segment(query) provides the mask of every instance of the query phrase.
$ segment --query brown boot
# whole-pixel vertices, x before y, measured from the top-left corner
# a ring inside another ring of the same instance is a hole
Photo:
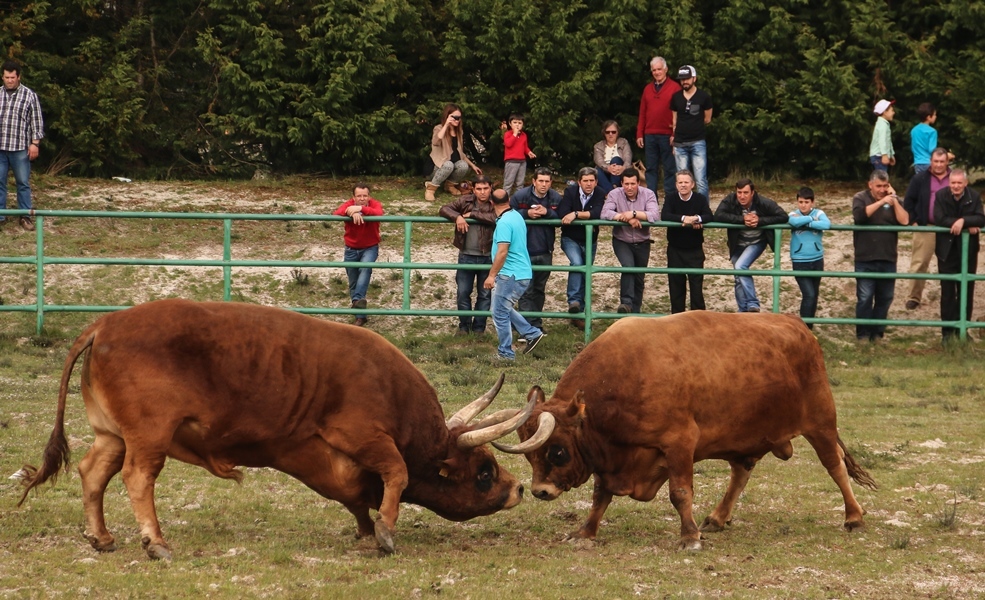
[[[457,183],[445,180],[444,187],[446,191],[454,196],[460,196],[462,193],[458,187]]]
[[[434,185],[429,182],[425,182],[425,200],[431,202],[436,201],[435,195],[435,191],[439,190],[438,186]]]

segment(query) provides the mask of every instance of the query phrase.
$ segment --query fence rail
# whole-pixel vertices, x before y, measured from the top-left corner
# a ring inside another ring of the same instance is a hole
[[[232,269],[249,267],[344,268],[366,267],[366,263],[335,261],[287,260],[233,260],[233,222],[246,221],[349,221],[348,217],[300,214],[256,214],[116,211],[4,210],[0,214],[9,218],[31,214],[36,218],[35,253],[29,256],[0,256],[0,264],[28,264],[36,267],[35,300],[34,304],[12,305],[0,304],[0,312],[27,312],[36,314],[36,330],[39,335],[43,331],[45,314],[59,312],[107,312],[125,309],[127,305],[70,305],[48,304],[45,300],[45,268],[50,265],[108,265],[222,267],[223,283],[222,300],[231,301],[233,292]],[[50,217],[105,219],[132,219],[220,221],[223,226],[222,257],[214,259],[110,258],[45,255],[45,219]],[[590,340],[593,320],[620,318],[627,315],[594,310],[592,303],[592,276],[601,273],[687,274],[694,273],[723,276],[741,275],[772,278],[772,311],[780,312],[781,277],[857,278],[856,272],[781,270],[781,252],[773,252],[773,268],[742,270],[651,267],[636,268],[596,265],[586,256],[586,266],[536,265],[532,269],[562,272],[578,271],[585,275],[586,291],[584,313],[530,312],[523,314],[546,318],[585,319],[585,342]],[[403,257],[402,262],[377,262],[372,264],[373,269],[402,271],[401,309],[376,308],[358,309],[351,308],[295,307],[291,310],[309,314],[347,314],[443,317],[488,314],[475,311],[442,310],[415,308],[411,306],[411,272],[415,270],[485,270],[489,265],[462,265],[455,263],[420,263],[411,261],[414,224],[450,223],[441,217],[398,216],[364,217],[368,221],[402,223],[404,232]],[[886,324],[921,327],[956,327],[962,340],[966,338],[968,329],[985,327],[985,323],[965,319],[965,311],[961,310],[957,321],[925,320],[882,320],[847,318],[808,318],[806,322],[844,325],[867,324]],[[961,236],[962,253],[961,270],[956,274],[868,273],[864,277],[875,279],[928,279],[957,281],[959,285],[959,306],[967,306],[969,283],[985,277],[968,273],[967,252],[970,235],[964,231]],[[878,227],[880,231],[894,230],[901,232],[947,232],[946,227]],[[774,237],[774,248],[781,250],[787,225],[764,226]],[[588,240],[594,227],[626,226],[625,224],[599,220],[578,222],[585,225]],[[877,229],[872,227],[832,224],[831,229],[851,231]],[[705,228],[743,228],[740,224],[708,223]],[[652,228],[681,227],[679,223],[661,221],[648,226]],[[560,220],[539,219],[527,223],[539,225],[560,225]]]

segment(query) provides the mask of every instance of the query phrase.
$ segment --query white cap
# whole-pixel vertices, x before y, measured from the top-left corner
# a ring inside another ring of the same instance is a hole
[[[895,103],[895,101],[892,101],[883,99],[878,101],[875,105],[873,110],[874,114],[878,115],[882,115],[887,109]]]

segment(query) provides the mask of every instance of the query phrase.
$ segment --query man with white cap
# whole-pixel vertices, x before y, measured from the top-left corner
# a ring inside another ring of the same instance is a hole
[[[875,170],[888,171],[889,166],[895,165],[895,155],[891,138],[890,123],[895,116],[894,101],[882,99],[875,104],[873,111],[877,118],[870,145],[869,154],[871,166]]]
[[[696,87],[696,69],[690,65],[681,66],[678,72],[678,81],[682,89],[671,97],[672,127],[671,142],[678,171],[688,170],[693,173],[698,193],[708,198],[706,126],[712,120],[713,106],[710,94]]]

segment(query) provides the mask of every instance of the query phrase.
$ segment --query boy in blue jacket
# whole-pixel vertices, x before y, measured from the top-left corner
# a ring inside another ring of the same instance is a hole
[[[802,187],[797,194],[797,210],[790,212],[788,222],[792,229],[790,252],[793,268],[797,271],[824,271],[822,236],[824,230],[830,229],[831,224],[829,219],[823,211],[815,207],[815,195],[810,187]],[[794,277],[802,293],[800,312],[801,318],[814,318],[817,307],[821,277]],[[813,323],[807,323],[808,328],[813,329]]]

